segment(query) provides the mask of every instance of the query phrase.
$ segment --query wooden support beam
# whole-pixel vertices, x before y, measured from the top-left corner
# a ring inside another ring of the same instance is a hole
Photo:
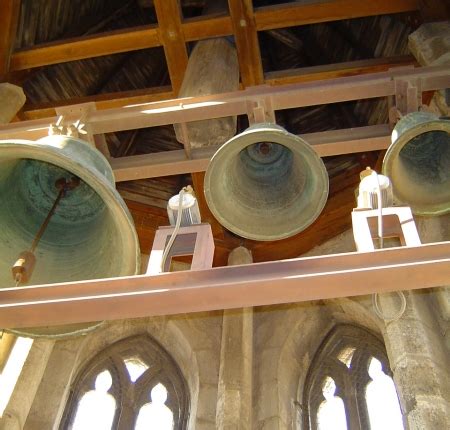
[[[397,56],[384,58],[377,58],[365,60],[359,60],[347,62],[300,68],[265,73],[265,83],[271,85],[283,85],[292,83],[311,82],[319,80],[334,79],[347,76],[353,76],[371,73],[383,72],[395,67],[412,66],[418,65],[417,61],[410,55]]]
[[[117,182],[189,173],[205,172],[211,158],[217,150],[217,146],[198,148],[192,150],[189,159],[183,150],[168,151],[151,154],[139,155],[110,159],[110,162]],[[328,156],[349,153],[372,151],[389,148],[391,131],[389,125],[378,125],[372,126],[305,134],[299,136],[309,143],[320,156]],[[198,178],[198,183],[193,185],[198,189],[203,189],[202,179]]]
[[[186,98],[129,107],[92,112],[84,120],[90,123],[94,134],[136,129],[176,123],[182,123],[244,114],[248,114],[249,103],[270,99],[272,110],[279,110],[300,107],[394,95],[396,91],[395,82],[399,79],[413,82],[420,82],[420,92],[450,87],[450,77],[448,66],[428,66],[428,67],[405,69],[323,81],[285,85],[281,87],[264,86],[231,93]],[[17,138],[31,139],[42,136],[49,124],[55,122],[55,117],[22,122],[0,127],[0,139]]]
[[[222,14],[215,14],[201,17],[186,19],[182,24],[182,28],[185,40],[188,42],[213,38],[232,35],[232,24],[230,16]]]
[[[241,79],[243,86],[247,87],[262,84],[264,80],[262,64],[254,14],[251,0],[228,0],[230,13],[232,21],[234,37],[237,49],[240,69]]]
[[[127,277],[0,289],[0,327],[13,328],[63,324],[183,313],[335,298],[385,292],[436,287],[450,284],[450,241],[411,247],[389,248],[367,253],[347,253],[237,266],[231,266],[202,270]]]
[[[45,44],[16,52],[11,57],[11,71],[15,71],[76,60],[160,46],[163,42],[160,37],[158,28],[154,26],[147,26],[82,37]],[[339,0],[335,1],[304,3],[292,3],[255,9],[254,17],[258,31],[353,18],[376,15],[416,11],[418,7],[417,0],[380,0],[376,2],[366,2],[358,0]],[[199,18],[187,20],[181,24],[185,41],[191,41],[223,36],[233,34],[232,20],[227,16],[215,16],[211,17]],[[2,4],[15,1],[20,0],[2,0]]]
[[[258,31],[289,27],[349,19],[378,15],[417,11],[418,7],[418,0],[380,0],[371,2],[356,0],[333,0],[331,1],[295,2],[283,5],[278,5],[262,7],[255,10],[255,17]]]
[[[30,120],[56,116],[56,109],[63,106],[73,105],[94,102],[97,110],[102,110],[150,103],[165,100],[174,99],[175,95],[170,86],[163,86],[129,91],[110,93],[106,93],[90,96],[73,98],[56,102],[45,103],[32,105],[25,105],[20,115],[22,120]]]
[[[65,40],[56,42],[38,45],[32,48],[18,51],[13,54],[11,58],[11,70],[14,71],[77,60],[132,51],[153,47],[161,45],[159,38],[158,31],[156,26],[149,26],[144,28],[137,28],[115,31]]]
[[[21,0],[0,0],[0,28],[2,32],[0,40],[0,81],[3,81],[10,69],[10,62],[11,56],[14,46],[18,21],[19,17]]]
[[[363,60],[320,66],[309,67],[266,73],[265,78],[265,83],[271,85],[283,85],[292,83],[311,82],[319,80],[332,79],[347,76],[351,76],[385,71],[398,66],[417,65],[416,60],[410,55]],[[35,105],[25,105],[20,115],[22,120],[30,120],[56,116],[55,109],[62,106],[91,102],[95,102],[98,110],[108,109],[172,99],[176,96],[169,86],[165,86],[130,91],[96,95],[69,99],[63,101],[46,103]]]
[[[159,38],[163,45],[173,91],[177,95],[181,86],[188,61],[188,56],[181,24],[181,11],[178,0],[155,0],[154,2],[159,26],[158,30]]]

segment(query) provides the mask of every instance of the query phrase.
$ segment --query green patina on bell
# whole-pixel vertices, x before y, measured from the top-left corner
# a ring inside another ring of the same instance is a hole
[[[35,141],[18,140],[0,141],[0,288],[13,287],[15,282],[11,269],[20,254],[30,250],[37,233],[48,215],[58,196],[57,182],[62,180],[68,183],[76,178],[77,185],[64,192],[33,253],[36,259],[34,270],[27,285],[33,285],[101,278],[117,277],[138,274],[140,267],[140,253],[137,235],[132,218],[123,200],[115,189],[113,173],[109,164],[103,155],[84,141],[71,137],[56,135]],[[88,331],[98,326],[99,322],[86,324],[75,324],[67,326],[21,329],[16,332],[21,335],[40,336],[65,336]]]
[[[308,143],[299,137],[288,132],[277,124],[254,124],[243,132],[235,136],[219,148],[211,160],[206,172],[204,189],[206,200],[211,211],[219,222],[230,231],[242,237],[260,241],[272,241],[290,237],[303,231],[315,221],[322,211],[327,201],[329,186],[328,174],[323,162]]]
[[[418,215],[442,215],[450,212],[450,120],[446,118],[440,118],[431,112],[413,112],[406,115],[397,122],[392,134],[392,143],[385,156],[383,163],[383,174],[390,177],[393,184],[394,197],[397,203],[410,206],[413,212]]]

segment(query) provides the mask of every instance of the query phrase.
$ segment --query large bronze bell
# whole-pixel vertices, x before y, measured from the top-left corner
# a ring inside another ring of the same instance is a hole
[[[140,253],[137,235],[132,218],[123,200],[115,189],[113,173],[109,164],[103,155],[84,141],[71,137],[55,135],[36,141],[16,140],[0,141],[0,288],[12,287],[16,284],[42,284],[139,274],[140,266]],[[18,334],[33,336],[63,336],[87,331],[97,327],[97,323],[57,327],[21,329]],[[24,266],[31,273],[24,272],[24,276],[14,279],[12,269],[16,262],[19,267],[25,261]],[[44,230],[43,222],[51,211],[57,199],[57,206]],[[66,184],[63,192],[60,184]],[[42,234],[40,238],[36,236],[38,231]]]
[[[273,124],[256,124],[226,142],[214,155],[206,172],[204,191],[209,208],[220,223],[229,230],[242,237],[262,241],[268,241],[286,238],[304,230],[319,216],[327,200],[329,183],[327,171],[321,159],[310,146],[302,139]]]
[[[450,120],[441,118],[430,112],[413,112],[401,118],[396,125],[392,134],[392,142],[384,158],[382,171],[384,175],[389,176],[393,184],[394,196],[396,203],[410,206],[414,214],[421,215],[440,215],[450,212]]]

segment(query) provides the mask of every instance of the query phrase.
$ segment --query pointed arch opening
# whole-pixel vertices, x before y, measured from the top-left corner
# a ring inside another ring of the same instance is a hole
[[[80,429],[113,430],[120,428],[138,429],[147,428],[160,428],[165,430],[186,429],[189,415],[189,393],[186,382],[176,362],[160,344],[148,335],[141,335],[121,340],[111,345],[99,353],[82,367],[75,380],[68,399],[60,428],[76,430]]]
[[[403,430],[402,414],[383,341],[374,334],[364,328],[351,325],[338,325],[331,330],[317,350],[307,375],[303,393],[303,428],[311,430],[368,430],[376,430],[388,428],[392,430]]]

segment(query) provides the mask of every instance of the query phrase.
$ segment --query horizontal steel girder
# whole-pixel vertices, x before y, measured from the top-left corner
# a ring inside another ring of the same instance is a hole
[[[348,253],[201,270],[85,281],[61,284],[30,286],[0,289],[0,328],[13,328],[151,316],[296,302],[352,296],[401,290],[436,287],[450,284],[450,241],[424,245],[385,249],[367,253]]]

